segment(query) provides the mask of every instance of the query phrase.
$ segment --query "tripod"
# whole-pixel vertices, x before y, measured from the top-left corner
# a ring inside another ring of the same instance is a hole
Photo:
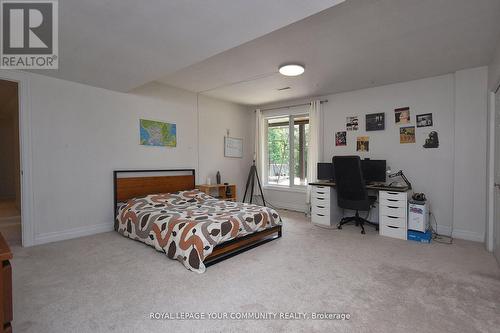
[[[255,183],[255,177],[257,180],[257,182],[261,196],[262,196],[263,206],[266,206],[266,204],[259,177],[255,163],[255,160],[254,160],[249,172],[244,195],[243,202],[245,202],[247,194],[247,190],[248,192],[250,185],[251,187],[250,195],[250,199],[249,203],[251,204],[253,200],[254,187]]]

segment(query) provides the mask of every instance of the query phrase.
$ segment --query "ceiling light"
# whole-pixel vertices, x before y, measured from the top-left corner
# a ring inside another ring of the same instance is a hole
[[[305,68],[303,65],[295,64],[287,64],[279,67],[279,71],[282,75],[287,76],[297,76],[303,74],[305,70]]]

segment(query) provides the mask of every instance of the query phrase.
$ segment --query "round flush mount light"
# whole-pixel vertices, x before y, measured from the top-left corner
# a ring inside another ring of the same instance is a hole
[[[287,64],[279,67],[279,71],[282,75],[287,76],[297,76],[303,74],[305,70],[305,68],[303,65],[295,64]]]

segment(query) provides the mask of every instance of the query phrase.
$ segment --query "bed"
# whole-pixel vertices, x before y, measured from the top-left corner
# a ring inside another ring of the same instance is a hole
[[[114,171],[114,196],[115,230],[124,236],[149,245],[166,254],[169,258],[178,260],[188,269],[202,274],[208,266],[278,238],[282,236],[282,223],[279,214],[271,208],[256,205],[216,199],[200,191],[195,188],[195,169],[180,169],[178,170],[124,170]]]

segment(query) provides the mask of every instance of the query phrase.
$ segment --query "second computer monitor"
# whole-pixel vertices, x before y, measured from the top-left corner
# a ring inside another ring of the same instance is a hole
[[[321,163],[321,162],[317,164],[317,179],[319,180],[328,181],[332,181],[334,180],[334,176],[333,165],[332,163]]]
[[[366,182],[386,182],[386,160],[376,160],[366,159],[361,161],[361,166],[364,178]]]

